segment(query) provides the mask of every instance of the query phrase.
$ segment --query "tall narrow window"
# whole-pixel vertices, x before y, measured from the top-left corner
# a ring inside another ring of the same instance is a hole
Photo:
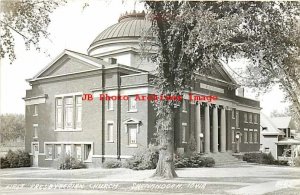
[[[81,145],[75,145],[76,159],[78,160],[82,160],[81,153]]]
[[[135,96],[129,96],[128,109],[128,111],[137,111],[137,103],[135,99]]]
[[[81,129],[82,125],[82,97],[80,96],[76,96],[76,129]]]
[[[245,111],[244,116],[244,122],[247,123],[248,122],[247,113]]]
[[[232,119],[235,119],[235,109],[232,109],[231,111],[232,115]]]
[[[253,130],[249,130],[249,143],[252,143],[253,141]]]
[[[127,128],[128,128],[128,145],[131,146],[137,146],[137,125],[133,124],[129,124]]]
[[[186,112],[187,110],[187,103],[185,99],[183,99],[182,102],[182,112]]]
[[[257,114],[253,114],[253,121],[256,125],[258,122],[257,117],[258,115]]]
[[[73,128],[73,97],[67,97],[63,100],[65,100],[65,127],[71,129],[69,128]]]
[[[107,142],[113,142],[113,138],[114,128],[113,123],[108,123],[107,126]]]
[[[257,129],[254,129],[253,140],[254,138],[254,143],[258,143],[258,133]]]
[[[33,126],[33,138],[37,139],[38,137],[38,126],[39,125],[35,124]]]
[[[252,123],[252,113],[249,113],[249,123]]]
[[[231,136],[232,142],[233,143],[235,143],[235,130],[233,128],[232,131],[231,135],[232,137]]]
[[[243,133],[244,139],[244,143],[248,143],[248,129],[244,129],[244,135]]]
[[[85,144],[84,147],[84,161],[91,161],[92,155],[91,144]]]
[[[55,147],[55,159],[59,159],[61,155],[61,150],[62,152],[61,148],[61,145],[60,144],[56,144]]]
[[[34,106],[34,111],[33,116],[38,116],[38,105],[36,103]]]
[[[50,144],[46,144],[46,149],[45,147],[46,151],[46,159],[52,159],[53,157],[53,146]]]
[[[62,114],[63,116],[62,108],[63,110],[62,102],[62,98],[57,98],[56,101],[56,127],[57,129],[61,129],[63,128],[63,124],[62,119],[63,119]]]
[[[186,137],[187,125],[188,124],[184,123],[182,125],[182,143],[186,143]]]
[[[71,155],[72,154],[71,149],[71,145],[70,144],[66,144],[65,147],[65,154],[67,155]]]
[[[113,110],[113,100],[111,99],[110,98],[107,102],[107,110]]]
[[[239,128],[239,121],[240,123],[239,118],[239,111],[236,111],[236,128]]]

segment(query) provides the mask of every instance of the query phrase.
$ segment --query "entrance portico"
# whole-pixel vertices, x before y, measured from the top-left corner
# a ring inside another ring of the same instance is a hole
[[[197,152],[199,153],[203,151],[205,153],[214,152],[212,153],[222,152],[226,152],[226,114],[225,107],[226,106],[209,103],[205,103],[197,102],[196,105],[196,133],[197,137],[196,141],[197,145]],[[204,124],[203,124],[202,123],[201,116],[204,114]],[[204,143],[204,149],[201,149],[202,144],[201,143],[203,140]],[[201,106],[205,107],[204,108],[204,113],[201,112],[202,111]],[[204,135],[204,140],[201,139],[201,135]],[[201,125],[204,125],[204,128],[200,128],[203,126]],[[204,129],[204,132],[201,131]]]

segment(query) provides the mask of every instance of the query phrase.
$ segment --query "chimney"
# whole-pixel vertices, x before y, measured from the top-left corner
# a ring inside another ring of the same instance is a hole
[[[115,58],[109,58],[108,61],[110,64],[117,64],[117,59]]]

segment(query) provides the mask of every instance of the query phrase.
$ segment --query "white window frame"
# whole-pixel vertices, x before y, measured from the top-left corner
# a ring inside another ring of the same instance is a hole
[[[181,135],[181,142],[185,144],[186,143],[187,143],[186,137],[187,129],[187,123],[182,123],[182,127],[181,130],[182,128]]]
[[[235,119],[235,112],[236,114],[235,109],[232,109],[231,111],[232,119]]]
[[[246,112],[244,112],[244,123],[248,123],[248,113]]]
[[[106,130],[106,142],[111,143],[115,142],[114,141],[114,121],[107,121]],[[112,125],[112,133],[111,131],[110,133],[111,129],[109,129],[109,125],[110,126]]]
[[[188,104],[186,99],[183,99],[182,104],[182,112],[186,113],[187,111],[187,106]]]
[[[239,112],[240,111],[236,110],[236,128],[239,129],[240,129],[240,125],[239,116]]]
[[[249,142],[248,140],[249,143],[253,143],[253,129],[249,129],[249,140],[248,138]]]
[[[235,133],[235,129],[233,126],[231,130],[231,135],[232,143],[235,143],[236,142],[235,138],[236,139]]]
[[[256,129],[254,129],[253,134],[253,143],[258,143],[258,130]],[[255,134],[256,136],[254,136]],[[254,138],[256,137],[256,139]]]
[[[254,124],[258,124],[258,114],[254,113],[253,116],[253,122]]]
[[[248,121],[249,123],[253,123],[253,117],[252,113],[249,113],[248,116]],[[251,119],[251,120],[250,121],[250,119]]]
[[[60,144],[53,144],[54,146],[54,159],[58,159],[61,158],[63,150],[63,146]],[[57,149],[58,145],[60,148],[60,153],[56,152],[59,151]],[[59,158],[58,156],[59,153]]]

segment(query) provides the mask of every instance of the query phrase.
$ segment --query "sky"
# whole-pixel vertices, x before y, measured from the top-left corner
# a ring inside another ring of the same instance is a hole
[[[113,24],[117,23],[119,16],[127,11],[140,10],[144,7],[134,0],[130,1],[118,0],[108,1],[110,0],[91,0],[87,1],[73,0],[55,10],[51,16],[51,22],[48,28],[50,35],[49,39],[43,39],[40,44],[42,49],[41,52],[35,51],[33,47],[30,51],[25,49],[23,38],[19,36],[15,35],[15,50],[17,58],[11,65],[8,59],[1,60],[0,65],[0,87],[1,91],[0,98],[0,114],[11,113],[17,113],[24,114],[25,110],[25,104],[22,98],[25,97],[26,89],[30,89],[29,84],[24,80],[31,78],[47,65],[65,49],[68,49],[86,54],[90,43],[95,39],[98,34]],[[256,97],[250,90],[246,90],[245,96],[251,98],[255,98],[261,101],[261,106],[264,113],[268,114],[275,109],[282,112],[287,105],[283,100],[283,94],[277,86],[268,93]],[[242,64],[234,63],[229,66],[236,67]],[[85,2],[88,2],[88,6],[83,9]]]

